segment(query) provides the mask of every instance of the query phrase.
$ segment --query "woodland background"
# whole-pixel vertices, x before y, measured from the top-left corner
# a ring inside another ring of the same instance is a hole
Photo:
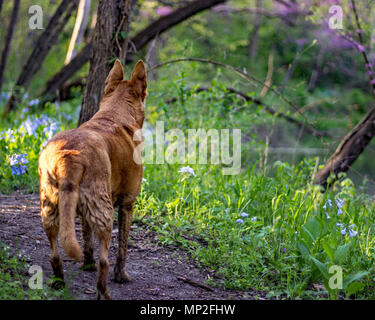
[[[151,224],[163,244],[178,246],[189,252],[200,266],[213,271],[212,285],[239,290],[257,289],[269,298],[373,298],[374,272],[373,194],[375,189],[374,143],[372,139],[375,133],[374,119],[375,7],[374,1],[213,0],[49,1],[0,1],[1,31],[0,94],[1,130],[0,153],[0,189],[2,193],[38,191],[37,160],[41,149],[56,132],[74,127],[90,118],[97,109],[106,76],[116,57],[124,63],[127,77],[137,59],[143,59],[150,70],[145,129],[152,133],[157,121],[164,121],[166,129],[213,128],[240,128],[242,132],[242,171],[238,176],[222,176],[220,165],[191,165],[195,175],[180,172],[182,165],[145,165],[145,180],[136,208],[136,223]],[[340,264],[344,271],[344,286],[338,290],[329,288],[329,267]],[[43,8],[43,30],[29,29],[29,8],[35,3]],[[329,22],[338,11],[329,9],[337,4],[342,10],[343,29],[330,29]],[[5,271],[8,267],[9,256],[4,253],[2,263]]]

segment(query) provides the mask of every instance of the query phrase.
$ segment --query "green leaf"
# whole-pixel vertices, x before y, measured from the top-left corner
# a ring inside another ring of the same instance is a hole
[[[325,252],[329,258],[333,261],[335,260],[334,257],[335,252],[334,252],[333,248],[327,243],[325,241],[322,245]]]
[[[311,240],[311,241],[308,242],[315,242],[315,241],[318,237],[320,234],[320,230],[321,228],[319,223],[317,219],[315,217],[307,220],[307,221],[302,228],[302,229],[306,235],[307,234]],[[303,234],[302,234],[305,240],[308,240],[306,236]]]
[[[338,247],[334,255],[334,260],[336,264],[339,264],[343,262],[347,256],[349,251],[350,245],[350,243],[348,243],[344,245]]]
[[[120,31],[119,34],[119,39],[123,40],[127,38],[128,37],[128,33],[124,31]]]
[[[345,291],[347,296],[354,295],[359,292],[363,290],[365,286],[366,285],[362,282],[360,282],[356,281],[358,282],[353,282],[347,287]]]
[[[350,276],[345,277],[343,284],[343,287],[346,288],[353,282],[360,279],[369,274],[369,272],[367,271],[361,271],[353,275],[348,275]]]
[[[324,264],[315,258],[313,257],[311,257],[311,258],[315,265],[319,270],[325,279],[327,280],[331,277],[330,276],[328,272],[328,269],[326,264]]]
[[[302,241],[298,243],[297,242],[297,247],[300,252],[305,259],[310,257],[310,252],[309,250],[303,241]]]

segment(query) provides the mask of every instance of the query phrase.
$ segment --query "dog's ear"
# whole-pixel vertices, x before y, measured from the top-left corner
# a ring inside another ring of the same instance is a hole
[[[131,79],[131,82],[135,88],[137,94],[143,99],[146,97],[147,81],[146,70],[144,62],[141,60],[139,60],[134,68]]]
[[[123,68],[121,63],[119,59],[116,59],[114,65],[108,75],[105,82],[105,87],[104,94],[107,94],[113,91],[119,83],[123,80],[124,76]]]

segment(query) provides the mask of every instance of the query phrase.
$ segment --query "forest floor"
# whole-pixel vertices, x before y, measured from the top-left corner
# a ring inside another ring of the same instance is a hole
[[[188,300],[197,299],[201,300],[212,299],[252,299],[256,296],[261,297],[260,293],[228,290],[213,286],[208,286],[204,283],[213,274],[208,270],[203,270],[197,266],[187,253],[180,249],[161,245],[155,233],[147,228],[147,226],[133,225],[130,237],[126,270],[133,280],[125,284],[118,284],[112,281],[113,267],[116,255],[117,232],[116,225],[114,227],[109,259],[111,264],[111,270],[108,283],[112,299],[121,300],[143,299],[158,300],[169,299]],[[20,253],[27,258],[28,265],[38,265],[42,267],[44,274],[44,279],[51,277],[52,273],[49,261],[50,251],[49,244],[41,223],[39,205],[39,194],[23,194],[19,192],[15,192],[9,195],[0,195],[0,241],[10,246],[12,254]],[[91,300],[96,298],[95,288],[96,284],[96,272],[82,272],[78,263],[66,258],[65,254],[60,249],[63,259],[63,264],[65,277],[69,290],[75,299]],[[77,219],[76,227],[77,237],[80,241],[81,227]],[[96,242],[95,247],[96,253],[98,247]]]

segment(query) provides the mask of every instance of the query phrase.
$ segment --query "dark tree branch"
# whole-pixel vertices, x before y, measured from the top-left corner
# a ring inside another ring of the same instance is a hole
[[[2,52],[0,64],[0,92],[3,84],[5,68],[7,63],[10,50],[10,46],[13,35],[17,20],[18,12],[19,12],[20,0],[15,0],[8,29],[5,40],[5,44]],[[2,3],[0,3],[0,10],[1,12],[1,7]]]
[[[375,108],[372,108],[368,114],[363,118],[361,122],[350,131],[344,138],[334,153],[329,159],[323,169],[318,172],[315,177],[313,183],[318,184],[326,188],[328,185],[328,179],[332,173],[333,174],[331,183],[335,181],[338,177],[338,173],[348,171],[350,167],[361,154],[365,148],[369,143],[375,134]]]

